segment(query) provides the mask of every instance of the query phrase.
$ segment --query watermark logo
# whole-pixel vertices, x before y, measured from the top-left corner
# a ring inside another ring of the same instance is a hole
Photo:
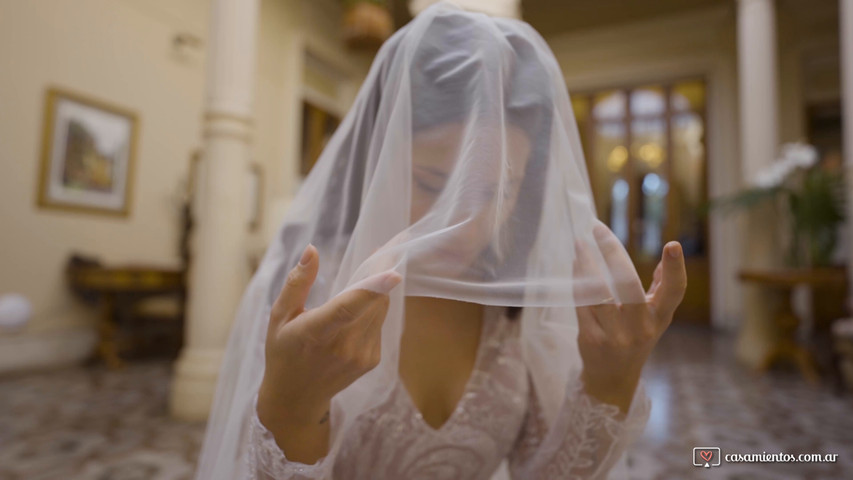
[[[713,466],[715,467],[721,465],[721,452],[719,447],[693,447],[693,465],[699,467],[709,468]]]

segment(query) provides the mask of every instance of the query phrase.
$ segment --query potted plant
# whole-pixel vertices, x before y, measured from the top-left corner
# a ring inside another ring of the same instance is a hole
[[[843,175],[831,166],[818,163],[818,152],[811,144],[791,143],[782,146],[780,158],[754,178],[749,187],[735,194],[711,200],[710,206],[727,212],[739,209],[747,209],[771,200],[783,210],[782,220],[787,223],[790,232],[788,262],[790,266],[807,268],[831,266],[838,235],[838,228],[845,219],[845,197]]]
[[[393,31],[393,20],[388,9],[387,0],[344,0],[345,11],[343,21],[343,34],[348,47],[359,49],[377,50]]]

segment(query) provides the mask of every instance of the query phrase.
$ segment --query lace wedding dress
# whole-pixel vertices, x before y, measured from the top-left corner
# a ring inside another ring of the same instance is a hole
[[[343,439],[343,445],[333,467],[335,480],[489,480],[503,461],[507,460],[511,478],[525,480],[606,478],[611,467],[645,426],[651,405],[640,384],[627,415],[614,406],[602,403],[585,394],[578,379],[572,382],[556,422],[549,431],[546,427],[521,354],[518,331],[520,322],[507,319],[494,306],[486,309],[480,345],[470,379],[454,412],[438,430],[425,422],[402,383],[398,381],[388,398],[359,417]],[[312,465],[289,461],[277,445],[273,436],[255,416],[251,422],[246,462],[252,480],[305,480],[322,478],[324,458]]]

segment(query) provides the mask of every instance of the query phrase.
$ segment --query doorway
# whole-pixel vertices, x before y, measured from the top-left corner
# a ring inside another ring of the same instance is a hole
[[[707,219],[702,212],[707,200],[706,89],[705,80],[693,78],[673,81],[576,93],[572,93],[572,104],[578,124],[599,218],[609,226],[626,247],[645,286],[650,284],[664,244],[677,239],[683,246],[689,279],[685,298],[675,315],[678,322],[710,325],[710,278]]]

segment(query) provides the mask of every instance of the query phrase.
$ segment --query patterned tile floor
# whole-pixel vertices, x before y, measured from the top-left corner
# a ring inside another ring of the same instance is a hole
[[[838,479],[853,478],[853,395],[838,398],[826,387],[810,387],[795,374],[779,370],[761,378],[741,369],[732,361],[730,337],[712,336],[705,330],[681,327],[667,333],[646,370],[646,385],[654,404],[650,421],[643,437],[628,455],[632,479]],[[191,478],[205,426],[169,420],[166,407],[170,366],[166,361],[135,364],[118,373],[99,368],[79,368],[0,379],[0,480],[38,480],[67,479],[96,480],[178,480]],[[693,446],[719,446],[724,453],[838,453],[837,463],[817,464],[724,464],[720,467],[700,468],[692,466]]]
[[[204,425],[177,422],[167,417],[167,405],[170,365],[166,362],[132,365],[118,373],[101,368],[79,368],[0,379],[0,479],[30,480],[67,479],[96,480],[175,480],[190,479],[203,436]]]
[[[734,359],[733,339],[727,336],[711,335],[706,329],[670,328],[653,355],[644,376],[653,407],[649,423],[642,438],[630,452],[629,459],[633,479],[727,479],[734,480],[853,479],[853,393],[838,397],[829,386],[811,386],[793,371],[775,370],[766,375],[760,376],[739,366]],[[838,454],[837,463],[810,464],[754,463],[722,463],[721,467],[701,468],[692,466],[692,449],[698,447],[720,447],[723,453],[829,453]]]

